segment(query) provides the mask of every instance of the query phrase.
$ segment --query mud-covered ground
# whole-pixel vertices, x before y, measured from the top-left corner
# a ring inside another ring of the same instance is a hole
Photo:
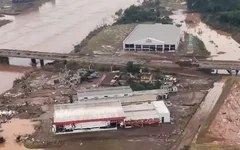
[[[239,88],[240,90],[240,84],[236,83],[232,88],[231,91],[228,96],[225,100],[212,123],[209,128],[208,132],[206,136],[212,137],[212,140],[207,141],[213,145],[229,147],[230,146],[239,147],[240,145],[240,136],[239,138],[240,130],[240,124],[239,120],[240,106],[239,97],[240,99],[240,93]]]
[[[39,147],[43,147],[47,149],[54,149],[63,150],[67,149],[76,150],[80,147],[84,150],[105,149],[130,149],[137,148],[140,150],[144,150],[148,149],[157,150],[157,149],[166,150],[170,149],[180,136],[188,121],[198,107],[198,104],[201,102],[208,90],[212,85],[213,81],[213,77],[199,73],[192,72],[191,76],[174,75],[179,81],[179,92],[175,94],[171,94],[169,99],[165,101],[171,113],[172,120],[172,124],[164,124],[160,126],[151,126],[142,128],[128,129],[122,129],[117,131],[103,132],[57,136],[54,136],[50,131],[53,114],[53,105],[56,103],[67,103],[69,100],[68,93],[75,94],[74,89],[70,89],[62,82],[58,84],[54,84],[54,80],[59,79],[60,81],[64,81],[64,74],[61,72],[51,71],[35,70],[24,77],[22,81],[15,82],[14,87],[10,90],[3,94],[0,100],[1,104],[0,110],[5,110],[7,109],[17,111],[16,117],[24,119],[30,119],[37,120],[41,123],[36,126],[36,132],[32,135],[36,141],[38,141],[42,144],[36,145]],[[99,78],[90,83],[86,82],[77,86],[76,88],[86,87],[90,87],[99,83],[105,73],[104,72],[99,74]],[[187,73],[191,73],[190,69]],[[30,91],[25,89],[31,89]]]

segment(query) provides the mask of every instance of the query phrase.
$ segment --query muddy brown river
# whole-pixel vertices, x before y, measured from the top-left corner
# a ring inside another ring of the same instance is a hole
[[[98,26],[106,23],[109,24],[113,22],[113,18],[112,17],[116,11],[122,8],[126,8],[132,4],[137,4],[137,0],[55,0],[55,2],[48,2],[38,8],[33,9],[21,15],[14,17],[7,17],[3,18],[13,20],[13,22],[0,28],[0,48],[11,48],[16,49],[37,51],[67,53],[73,50],[73,45],[78,43],[87,36],[87,34]],[[4,92],[12,86],[12,81],[20,75],[18,73],[0,72],[0,83],[5,83],[0,85],[0,93]],[[29,59],[24,59],[10,58],[10,64],[17,65],[21,64],[25,65],[29,65],[30,61]]]

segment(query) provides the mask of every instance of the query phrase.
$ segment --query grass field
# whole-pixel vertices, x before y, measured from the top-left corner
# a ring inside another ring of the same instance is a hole
[[[122,43],[123,41],[134,28],[137,25],[135,24],[127,24],[125,25],[120,25],[108,26],[103,29],[95,36],[93,36],[81,50],[80,53],[83,54],[113,54],[117,52],[122,50]]]

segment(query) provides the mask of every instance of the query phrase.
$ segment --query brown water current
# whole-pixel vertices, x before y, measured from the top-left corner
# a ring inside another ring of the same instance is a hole
[[[2,93],[11,88],[13,84],[13,81],[17,78],[22,76],[22,73],[11,72],[1,71],[0,74],[0,93]]]
[[[240,44],[235,41],[229,34],[221,31],[218,31],[214,30],[200,20],[200,15],[198,14],[184,14],[182,10],[178,10],[180,11],[175,11],[171,18],[175,20],[173,21],[178,24],[182,24],[181,29],[186,32],[194,35],[201,39],[204,43],[208,51],[211,52],[211,59],[216,60],[234,60],[238,61],[240,58]],[[186,20],[190,20],[193,22],[189,24],[185,23],[185,18]]]
[[[5,137],[6,141],[5,143],[0,145],[0,149],[7,150],[30,150],[26,148],[25,148],[23,144],[21,143],[16,143],[15,140],[18,135],[22,135],[31,134],[34,132],[34,123],[29,120],[19,119],[10,119],[12,120],[8,123],[5,123],[1,125],[1,129],[4,131],[0,134],[4,137]],[[40,150],[42,149],[37,149]],[[32,150],[34,150],[33,148]]]
[[[0,42],[0,48],[8,48],[30,50],[36,51],[51,52],[68,53],[73,49],[73,45],[78,43],[91,31],[99,25],[113,22],[112,16],[117,10],[121,8],[125,8],[134,3],[137,3],[137,0],[56,0],[55,3],[50,2],[45,4],[38,9],[15,17],[13,22],[5,26],[0,29],[0,33],[1,37]]]

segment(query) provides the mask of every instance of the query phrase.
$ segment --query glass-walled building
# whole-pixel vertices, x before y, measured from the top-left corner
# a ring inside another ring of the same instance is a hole
[[[181,29],[173,25],[167,24],[140,24],[135,27],[135,28],[128,36],[123,42],[123,49],[129,51],[149,51],[168,52],[175,52],[177,49],[180,41],[181,33]]]

